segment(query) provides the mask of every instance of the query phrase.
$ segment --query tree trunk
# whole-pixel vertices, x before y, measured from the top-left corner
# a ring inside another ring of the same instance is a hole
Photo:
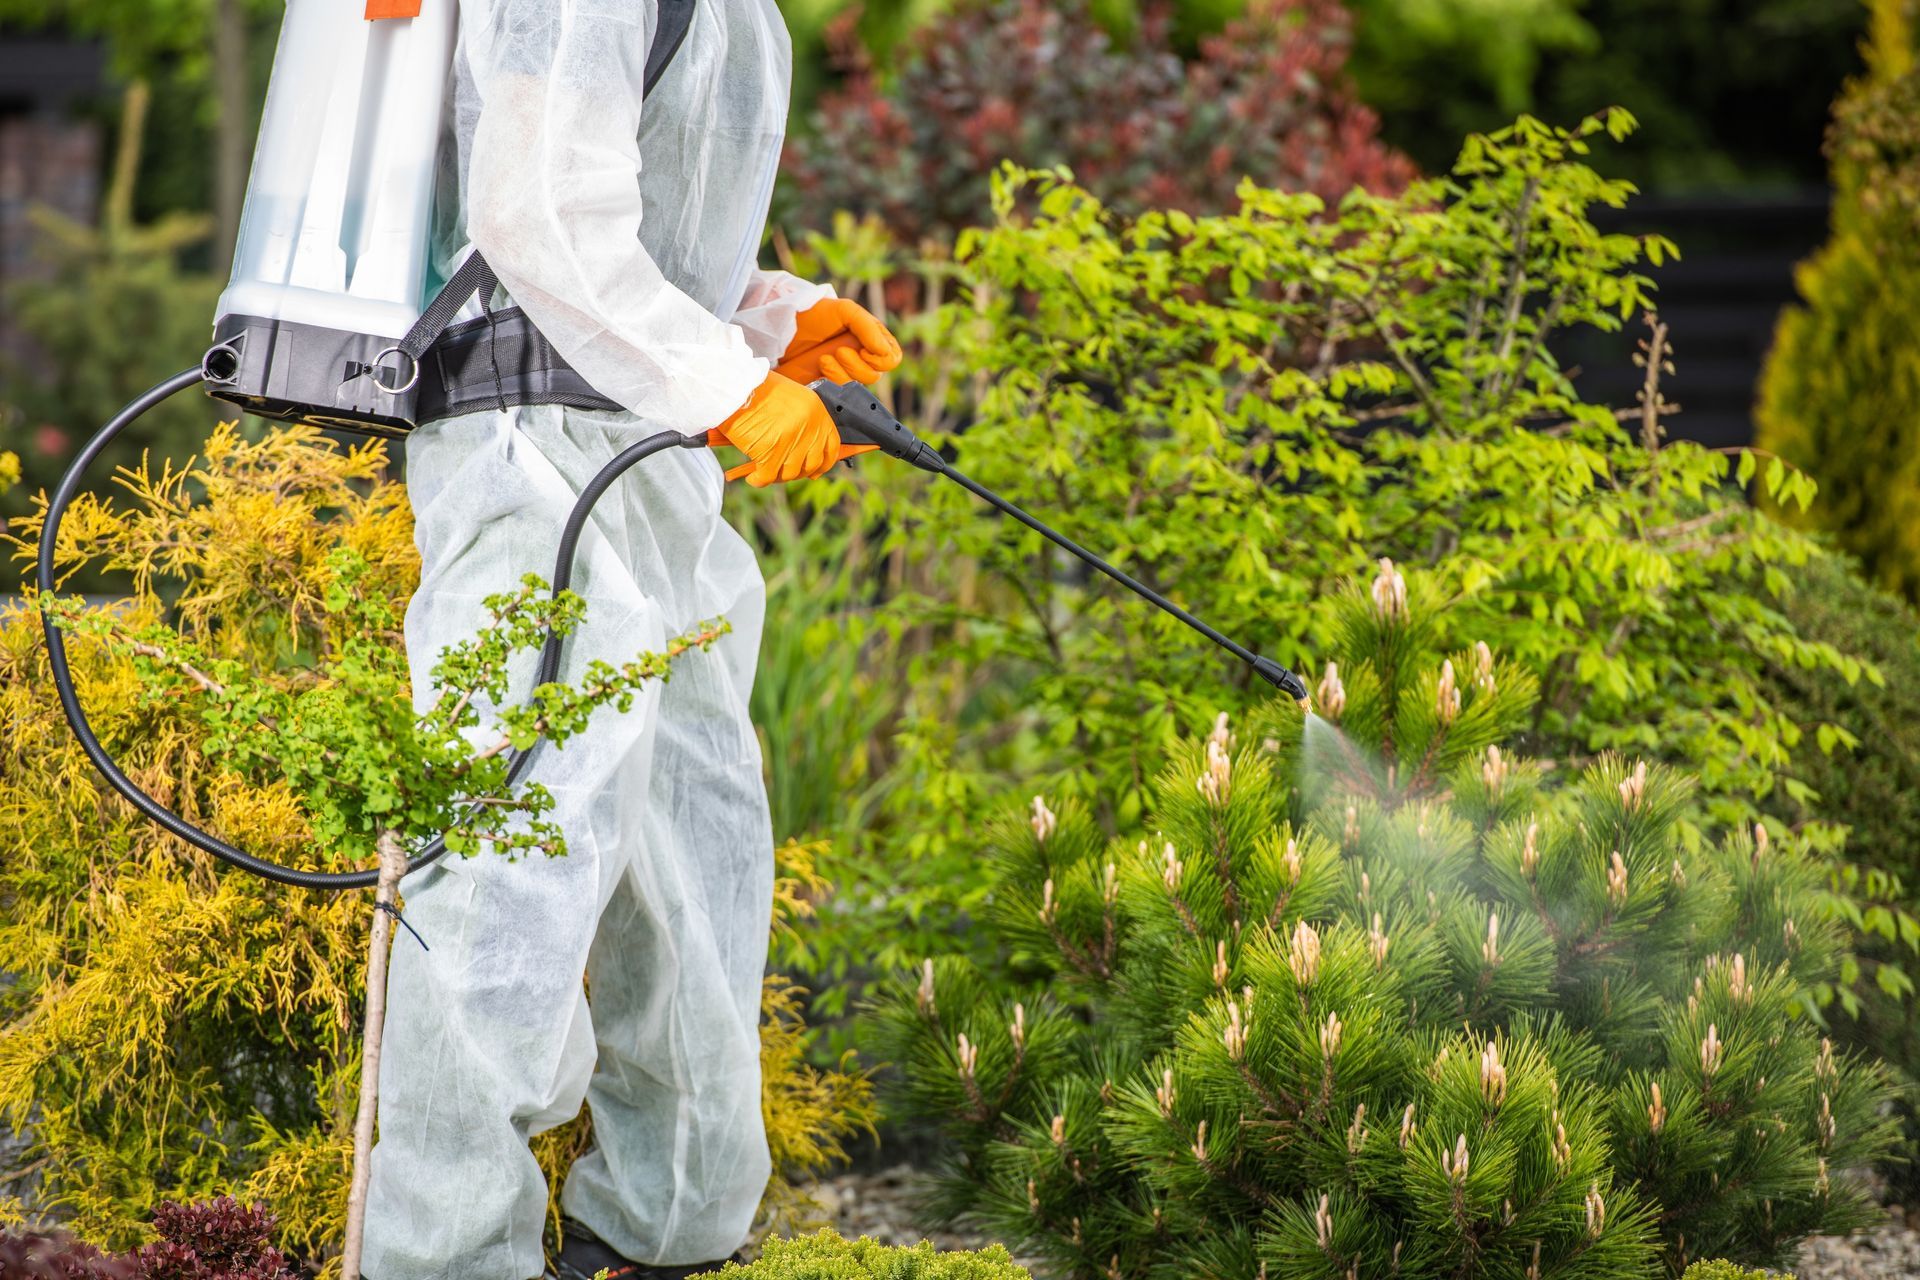
[[[213,249],[213,271],[217,278],[227,275],[237,235],[251,155],[253,127],[251,104],[247,14],[244,0],[215,0],[212,32],[217,114],[215,128],[215,209],[217,229]]]
[[[396,833],[384,830],[378,839],[379,875],[370,934],[359,1102],[353,1133],[353,1160],[341,1274],[342,1280],[360,1280],[366,1206],[378,1097],[380,1056],[384,1025],[389,949],[394,918],[391,909],[397,899],[397,885],[407,866],[406,854]]]

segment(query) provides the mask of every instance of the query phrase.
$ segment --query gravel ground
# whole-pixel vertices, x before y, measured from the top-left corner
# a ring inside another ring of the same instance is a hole
[[[867,1235],[887,1244],[910,1245],[928,1238],[942,1249],[977,1249],[990,1242],[986,1237],[965,1232],[929,1231],[917,1225],[913,1201],[926,1176],[908,1164],[872,1173],[846,1173],[820,1183],[814,1191],[829,1222],[847,1239]],[[1796,1273],[1800,1280],[1912,1280],[1920,1277],[1920,1208],[1905,1210],[1894,1206],[1882,1226],[1856,1237],[1816,1237],[1805,1244]],[[1030,1268],[1035,1266],[1032,1259],[1021,1259]]]

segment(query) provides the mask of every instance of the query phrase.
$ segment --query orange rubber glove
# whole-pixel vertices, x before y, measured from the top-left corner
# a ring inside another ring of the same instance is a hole
[[[829,410],[810,388],[778,372],[770,374],[747,402],[709,434],[709,443],[732,445],[748,455],[750,461],[727,471],[727,480],[745,477],[751,486],[759,487],[822,475],[840,460],[875,449],[872,445],[849,446],[842,443]]]
[[[866,309],[850,299],[825,299],[797,315],[796,333],[775,371],[797,382],[806,383],[823,377],[840,384],[857,381],[868,386],[899,365],[903,354],[900,343],[883,324]]]

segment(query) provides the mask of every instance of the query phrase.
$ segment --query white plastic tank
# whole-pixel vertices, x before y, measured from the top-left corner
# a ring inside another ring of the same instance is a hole
[[[424,306],[436,147],[456,28],[456,0],[421,0],[418,16],[367,20],[364,0],[288,0],[258,135],[229,284],[219,300],[216,321],[241,316],[394,339],[406,332]]]

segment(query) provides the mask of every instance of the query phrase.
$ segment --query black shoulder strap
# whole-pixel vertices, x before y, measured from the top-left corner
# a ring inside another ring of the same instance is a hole
[[[696,0],[657,0],[657,25],[650,46],[643,79],[643,95],[651,95],[674,58],[690,30]]]
[[[478,293],[485,308],[498,282],[477,250],[469,255],[397,346],[397,350],[412,362],[411,369],[417,373],[420,356],[436,341],[468,299]],[[696,0],[657,0],[657,24],[650,46],[643,79],[643,96],[651,94],[684,42],[692,23]]]

